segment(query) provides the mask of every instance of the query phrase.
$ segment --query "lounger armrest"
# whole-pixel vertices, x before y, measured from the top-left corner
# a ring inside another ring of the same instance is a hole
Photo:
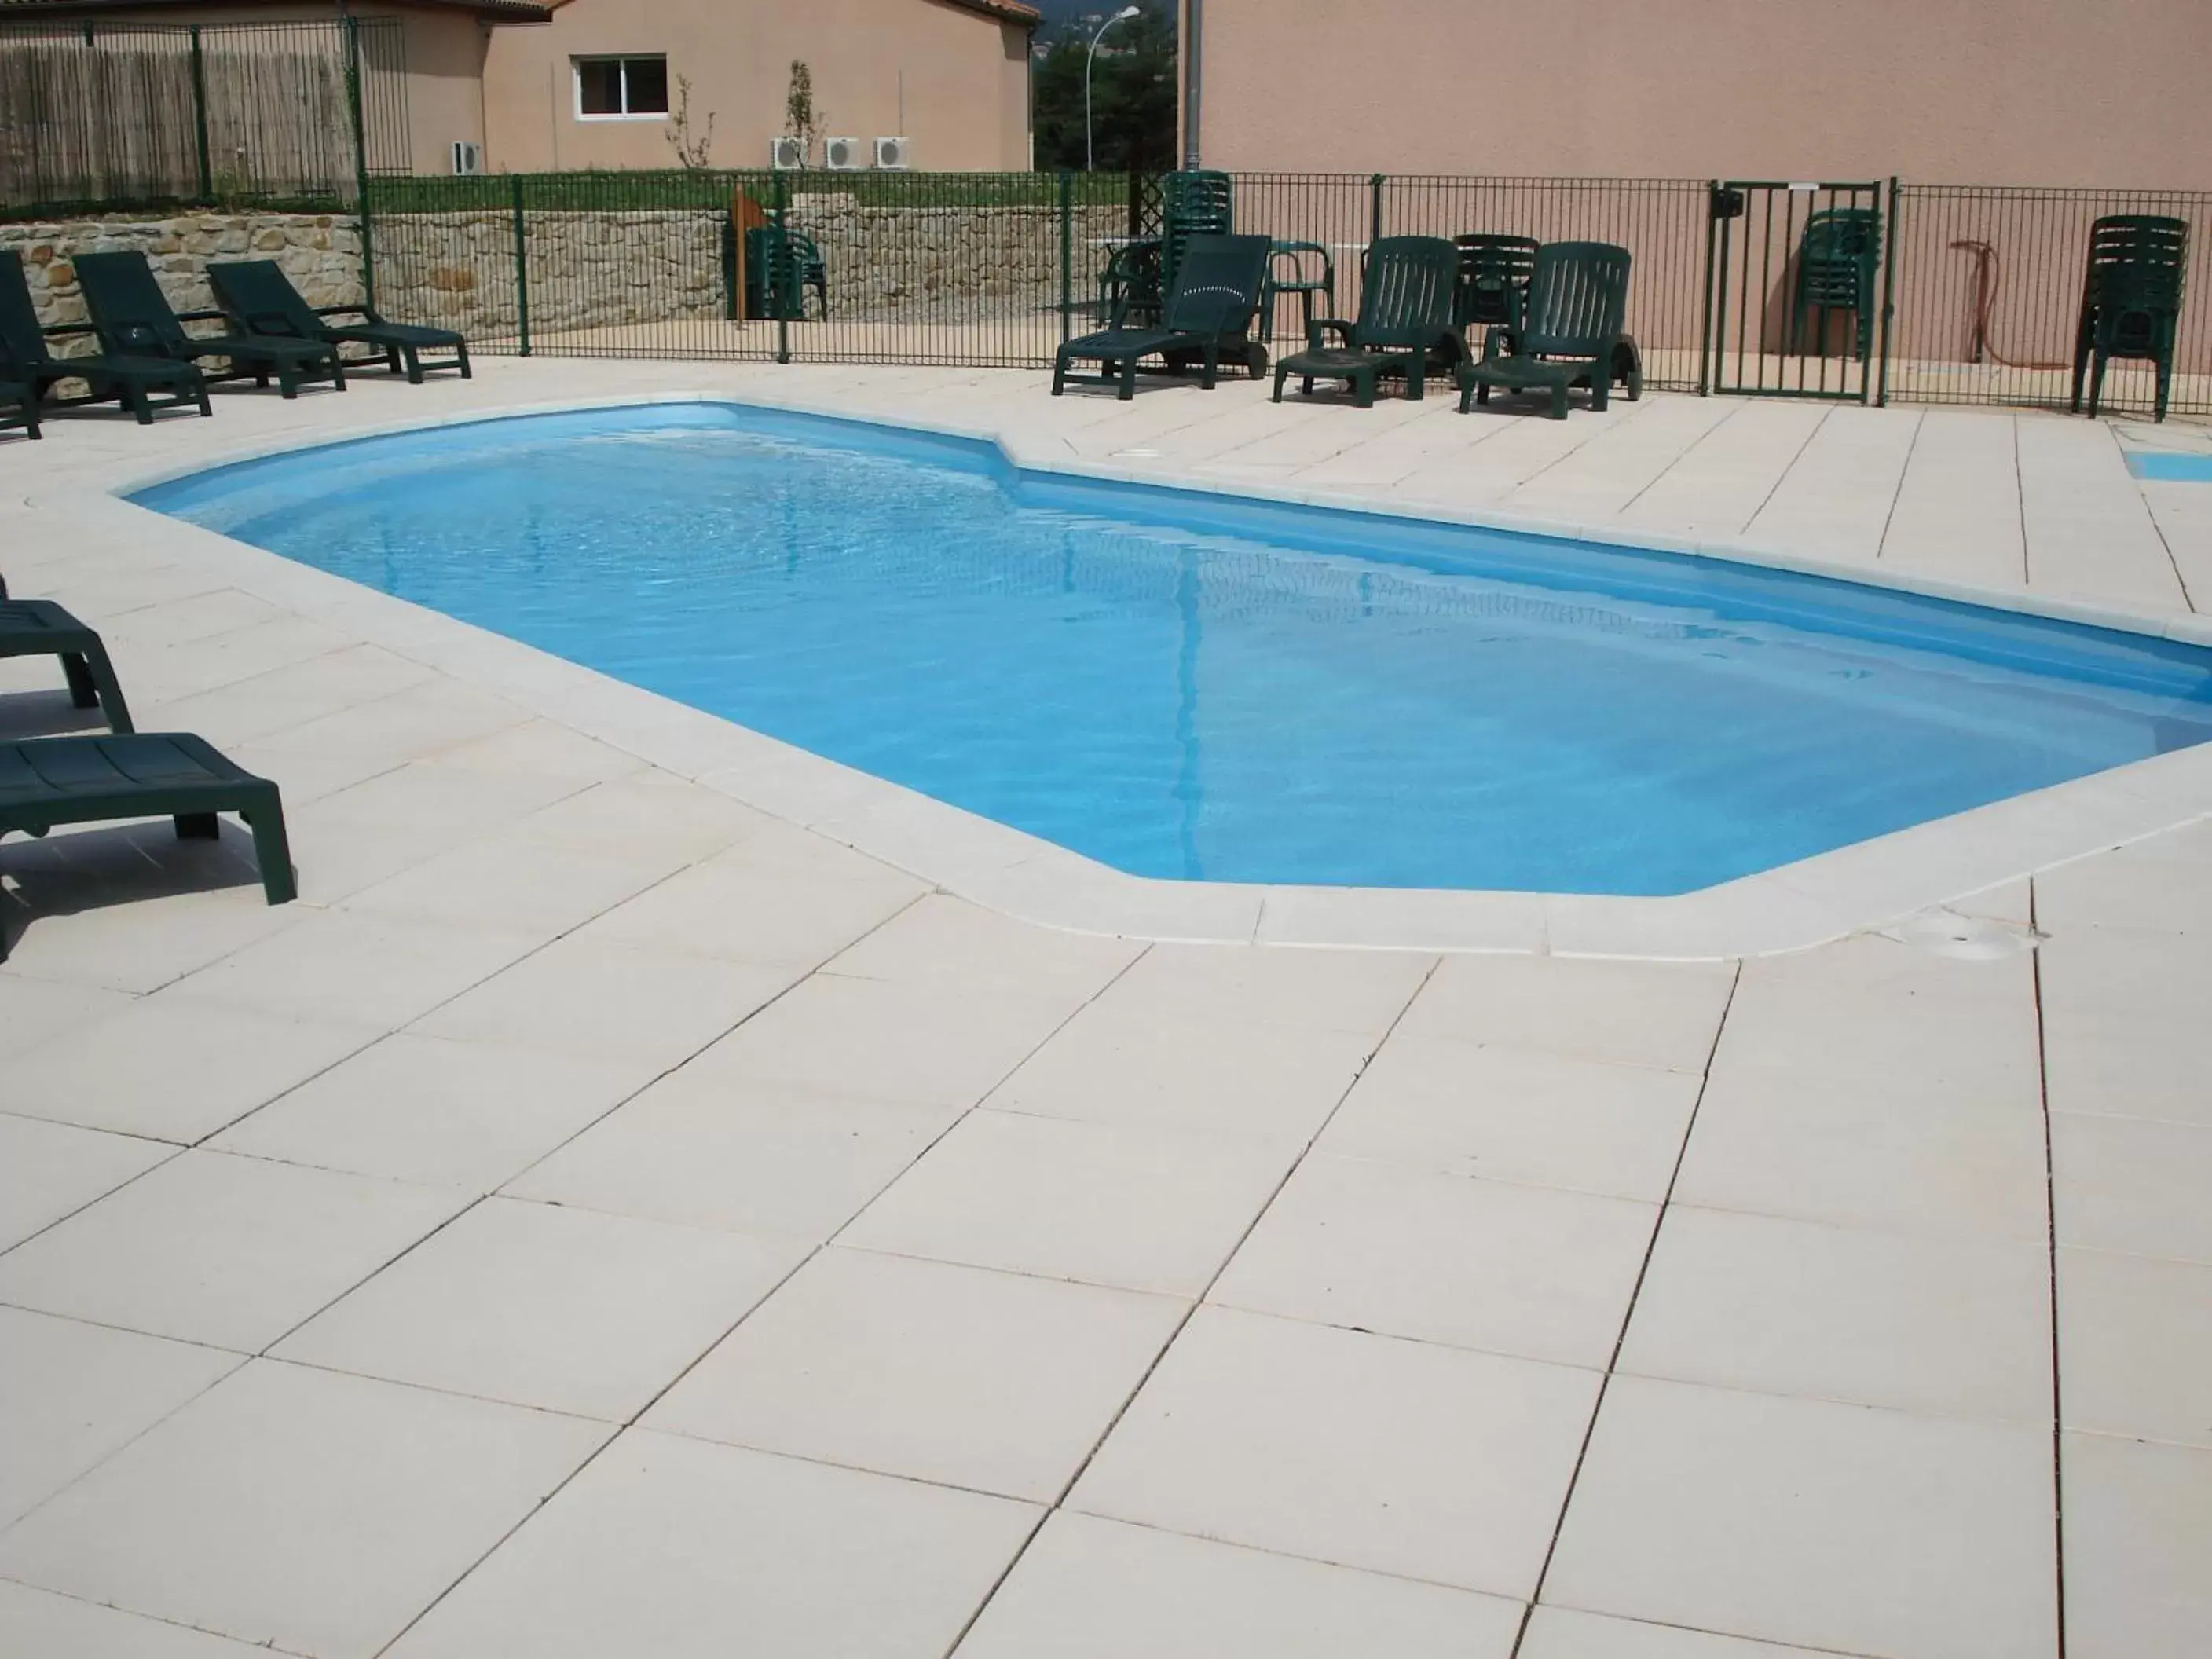
[[[1348,349],[1355,344],[1356,325],[1349,320],[1336,319],[1317,319],[1311,321],[1307,326],[1307,350],[1318,350],[1326,349],[1328,343],[1324,337],[1334,333],[1341,345]]]
[[[316,307],[315,313],[318,317],[357,316],[371,325],[381,325],[384,319],[374,310],[364,305],[338,305]]]
[[[1492,325],[1485,331],[1482,360],[1486,362],[1493,362],[1508,354],[1512,331],[1503,326]]]

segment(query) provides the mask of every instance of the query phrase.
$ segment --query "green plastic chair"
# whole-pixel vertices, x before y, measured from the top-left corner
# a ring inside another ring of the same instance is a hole
[[[1358,407],[1372,407],[1381,374],[1389,371],[1405,374],[1407,398],[1419,399],[1425,394],[1429,354],[1434,349],[1456,347],[1463,356],[1463,343],[1452,320],[1458,253],[1453,244],[1437,237],[1407,236],[1378,240],[1369,251],[1364,276],[1360,315],[1356,321],[1322,318],[1308,325],[1306,349],[1283,359],[1276,367],[1272,398],[1279,403],[1286,379],[1299,376],[1304,394],[1310,396],[1316,379],[1343,380],[1350,386]],[[1333,334],[1341,343],[1327,343]]]
[[[2106,363],[2112,358],[2151,361],[2155,373],[2154,419],[2162,422],[2166,413],[2188,252],[2188,225],[2183,219],[2156,216],[2110,216],[2093,223],[2075,349],[2070,409],[2081,410],[2085,369],[2089,376],[2088,414],[2097,416]]]
[[[1535,239],[1522,235],[1472,233],[1454,238],[1460,258],[1455,300],[1455,323],[1465,332],[1478,327],[1516,330],[1520,324],[1540,246]]]
[[[1870,354],[1875,314],[1876,274],[1881,260],[1881,222],[1878,210],[1872,208],[1829,208],[1811,213],[1802,232],[1794,288],[1789,349],[1797,355],[1807,315],[1815,314],[1814,340],[1819,355],[1825,355],[1828,314],[1834,310],[1850,311],[1854,316],[1854,356],[1863,362]]]
[[[1328,247],[1316,242],[1277,240],[1271,246],[1269,273],[1263,295],[1261,337],[1274,338],[1277,301],[1281,295],[1295,295],[1300,307],[1300,334],[1310,330],[1316,318],[1316,300],[1318,295],[1325,309],[1320,314],[1329,315],[1335,308],[1334,262]],[[1308,261],[1319,260],[1317,274]]]
[[[194,404],[203,415],[211,414],[204,379],[196,366],[160,357],[98,356],[62,358],[51,352],[48,339],[93,335],[94,329],[82,325],[45,328],[40,324],[19,252],[0,250],[0,379],[27,388],[32,435],[38,436],[37,407],[57,383],[71,379],[83,380],[89,390],[85,404],[115,399],[146,425],[158,409]]]
[[[750,318],[802,320],[805,316],[805,294],[811,287],[817,295],[819,316],[827,319],[829,309],[826,263],[817,244],[801,229],[769,226],[751,228],[745,232],[746,315]]]
[[[1155,356],[1164,358],[1166,371],[1175,372],[1197,362],[1203,388],[1214,386],[1221,362],[1243,360],[1254,380],[1266,374],[1266,346],[1249,336],[1267,270],[1269,240],[1258,236],[1199,236],[1187,241],[1176,285],[1158,326],[1115,326],[1066,342],[1056,350],[1052,395],[1061,396],[1073,364],[1088,360],[1100,362],[1099,384],[1115,384],[1121,400],[1132,398],[1140,359]]]
[[[1518,331],[1498,326],[1486,331],[1481,361],[1462,365],[1458,375],[1462,414],[1474,403],[1487,403],[1491,390],[1546,390],[1551,394],[1550,418],[1566,419],[1570,389],[1587,385],[1594,410],[1604,410],[1612,383],[1623,381],[1631,402],[1641,398],[1641,360],[1632,337],[1625,332],[1626,301],[1633,258],[1626,247],[1595,242],[1561,242],[1544,245],[1538,252]]]
[[[410,384],[421,385],[426,372],[457,369],[463,378],[471,378],[466,342],[459,331],[428,326],[391,323],[366,306],[311,307],[275,260],[210,263],[206,270],[219,306],[234,325],[251,336],[321,342],[331,345],[362,344],[374,349],[393,374],[404,373]],[[328,319],[356,316],[358,322],[334,324]],[[444,359],[422,360],[429,352],[448,353]]]
[[[218,812],[238,814],[252,831],[265,897],[273,905],[297,896],[280,793],[276,784],[243,770],[196,735],[171,733],[36,738],[0,744],[0,836],[14,831],[40,837],[58,824],[171,816],[179,839],[215,839],[219,836]],[[0,959],[5,959],[8,941],[0,932]]]
[[[286,399],[295,398],[300,384],[329,379],[338,391],[344,390],[344,372],[336,347],[326,343],[231,333],[216,337],[192,337],[182,326],[185,322],[222,320],[220,311],[176,313],[160,288],[143,253],[133,252],[82,253],[72,261],[94,329],[107,355],[120,356],[158,356],[185,363],[215,356],[230,360],[231,370],[216,379],[252,378],[257,386],[265,386],[273,374]]]

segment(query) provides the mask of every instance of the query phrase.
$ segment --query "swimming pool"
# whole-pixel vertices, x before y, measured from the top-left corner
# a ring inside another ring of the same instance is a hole
[[[2212,737],[2212,653],[2177,643],[1703,558],[1015,470],[988,444],[705,402],[506,418],[295,452],[142,489],[132,500],[514,638],[1143,876],[1245,882],[1666,896],[1691,890]]]

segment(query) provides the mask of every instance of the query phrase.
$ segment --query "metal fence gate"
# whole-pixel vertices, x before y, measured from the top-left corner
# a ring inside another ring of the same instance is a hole
[[[1709,236],[1710,285],[1705,358],[1707,383],[1716,393],[1869,402],[1876,392],[1887,301],[1889,254],[1883,187],[1878,184],[1730,180],[1716,183],[1711,191]]]

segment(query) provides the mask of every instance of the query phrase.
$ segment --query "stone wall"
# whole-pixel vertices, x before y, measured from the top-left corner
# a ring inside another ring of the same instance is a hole
[[[1060,234],[1056,208],[991,206],[931,208],[862,206],[842,192],[795,196],[789,222],[816,241],[827,267],[832,320],[887,323],[973,320],[1044,307],[1058,301]],[[533,339],[585,330],[726,317],[725,216],[717,209],[529,211],[525,219],[529,320]],[[453,327],[488,343],[517,333],[514,222],[507,210],[460,210],[385,216],[373,224],[378,305],[396,319]],[[1115,204],[1079,209],[1073,228],[1076,300],[1091,298],[1108,239],[1122,228],[1126,210]]]
[[[529,319],[533,337],[592,328],[724,316],[721,214],[710,209],[602,211],[531,210],[526,218]],[[509,212],[466,210],[383,216],[372,225],[378,305],[393,319],[456,329],[477,340],[496,341],[518,332],[514,219]]]
[[[0,247],[21,252],[33,303],[44,327],[84,322],[87,315],[71,261],[84,252],[137,250],[145,252],[166,295],[179,311],[211,308],[214,302],[204,273],[210,260],[272,258],[282,266],[312,306],[356,303],[362,298],[358,223],[349,216],[269,213],[231,215],[204,212],[161,219],[108,218],[0,223]],[[88,337],[56,342],[58,355],[94,349]]]

